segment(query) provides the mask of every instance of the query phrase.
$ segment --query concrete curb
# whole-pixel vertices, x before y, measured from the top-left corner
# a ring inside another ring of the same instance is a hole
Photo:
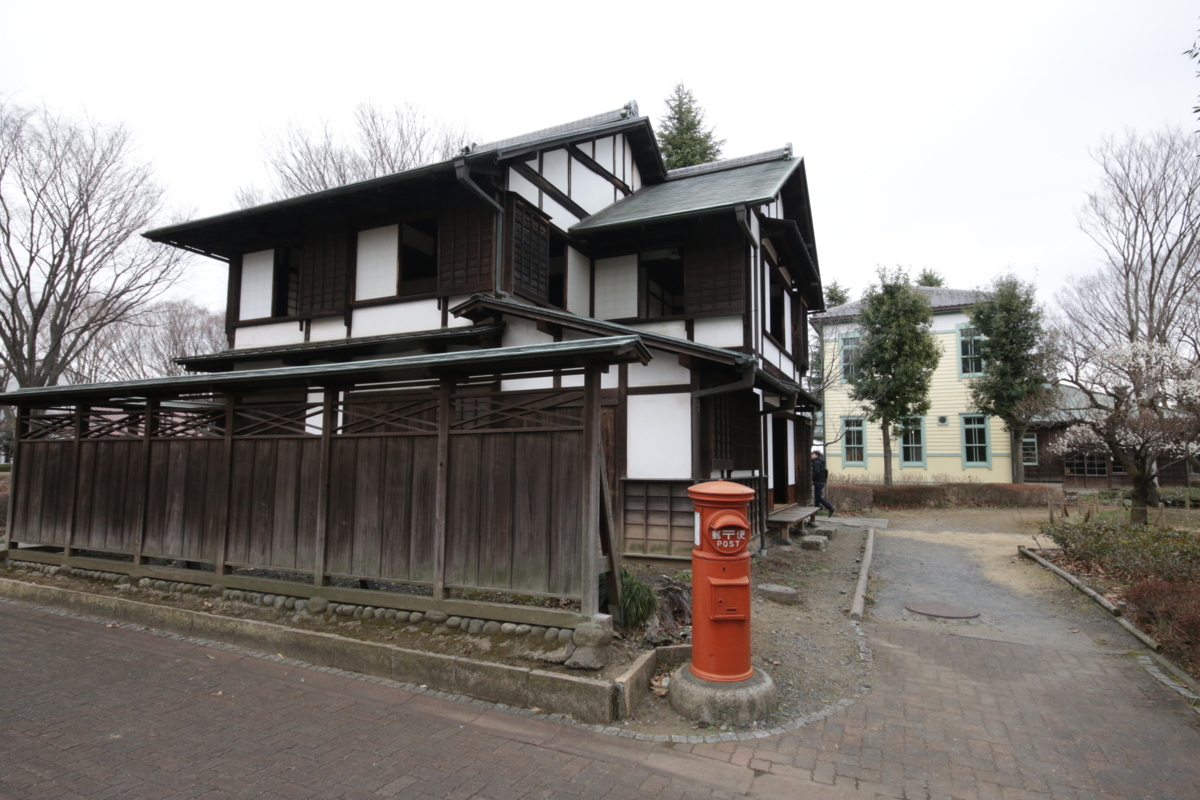
[[[865,612],[865,599],[868,587],[871,562],[872,561],[875,532],[875,528],[868,528],[866,541],[858,579],[851,608],[850,616],[851,620],[860,622]]]
[[[618,718],[618,688],[611,682],[401,648],[319,632],[299,630],[272,623],[221,616],[0,578],[0,596],[30,604],[91,616],[103,616],[170,633],[274,653],[316,665],[434,689],[517,707],[536,707],[588,723],[610,723]]]

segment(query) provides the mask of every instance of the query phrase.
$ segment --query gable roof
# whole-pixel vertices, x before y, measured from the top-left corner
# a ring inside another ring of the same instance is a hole
[[[677,217],[695,216],[701,213],[769,202],[774,199],[803,160],[791,156],[790,147],[776,151],[670,171],[665,182],[641,187],[637,191],[576,224],[570,229],[572,233],[583,235]]]
[[[981,293],[977,290],[967,290],[938,287],[912,286],[913,288],[924,294],[929,298],[931,310],[934,314],[945,313],[972,308]],[[825,324],[854,319],[861,313],[861,299],[828,309],[825,313],[813,317],[811,321],[813,325],[819,326]]]

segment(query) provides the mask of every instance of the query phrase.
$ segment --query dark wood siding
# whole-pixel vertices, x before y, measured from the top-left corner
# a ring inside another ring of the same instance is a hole
[[[443,296],[489,290],[493,287],[493,269],[495,254],[495,232],[496,212],[479,201],[463,201],[445,208],[439,222],[438,265],[438,293]]]
[[[347,233],[342,228],[324,228],[315,227],[304,230],[301,248],[300,281],[300,315],[341,311],[344,305],[347,270],[349,266],[349,241]]]
[[[743,281],[744,269],[744,239],[740,230],[731,224],[714,224],[694,233],[684,246],[686,298],[685,305],[687,317],[742,313],[744,301]]]
[[[549,219],[538,210],[517,194],[510,194],[508,200],[508,237],[509,257],[514,291],[536,300],[548,302],[549,284]]]

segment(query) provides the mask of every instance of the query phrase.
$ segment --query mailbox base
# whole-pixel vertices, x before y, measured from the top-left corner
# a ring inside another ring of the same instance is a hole
[[[673,673],[670,681],[668,699],[673,709],[683,717],[715,725],[744,725],[767,718],[778,705],[778,692],[773,680],[763,671],[756,669],[751,677],[743,681],[731,682],[715,682],[703,680],[692,673],[687,663]]]

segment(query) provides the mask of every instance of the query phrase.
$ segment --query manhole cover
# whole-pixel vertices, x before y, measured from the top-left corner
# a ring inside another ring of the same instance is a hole
[[[980,613],[965,607],[939,602],[910,603],[906,608],[910,611],[932,617],[955,619],[966,619],[978,617]]]

